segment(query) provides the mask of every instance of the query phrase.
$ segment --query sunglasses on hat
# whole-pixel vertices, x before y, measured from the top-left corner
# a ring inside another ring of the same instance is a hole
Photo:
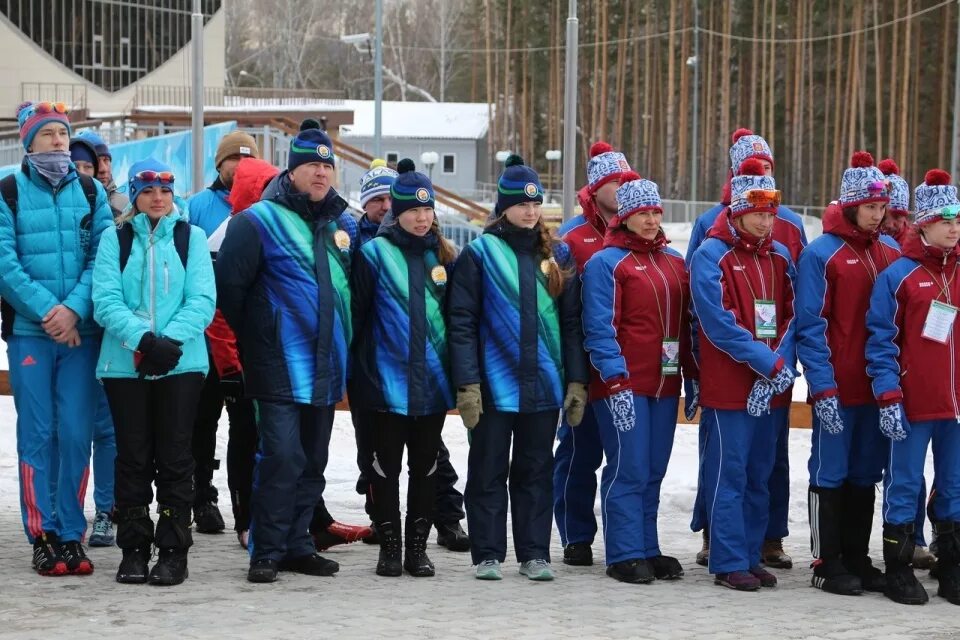
[[[44,101],[44,102],[35,103],[34,108],[36,113],[43,114],[56,113],[65,114],[69,113],[69,108],[65,103]]]
[[[885,192],[889,190],[889,181],[885,180],[881,181],[873,181],[867,184],[867,190],[870,195],[877,195]]]
[[[174,183],[174,173],[167,171],[159,172],[151,170],[145,170],[137,173],[134,177],[137,180],[144,182],[159,182],[163,184],[170,184]]]
[[[774,189],[752,189],[745,192],[742,197],[749,204],[753,207],[762,207],[777,208],[781,203],[781,191]]]

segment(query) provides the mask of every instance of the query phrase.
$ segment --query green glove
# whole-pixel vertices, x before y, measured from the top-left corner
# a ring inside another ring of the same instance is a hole
[[[456,405],[466,428],[472,429],[479,423],[479,418],[483,411],[482,406],[480,383],[472,383],[459,388],[457,394]]]
[[[580,383],[569,383],[567,387],[567,391],[563,405],[563,409],[565,413],[567,421],[571,427],[576,427],[582,422],[587,402],[587,390],[586,386]]]

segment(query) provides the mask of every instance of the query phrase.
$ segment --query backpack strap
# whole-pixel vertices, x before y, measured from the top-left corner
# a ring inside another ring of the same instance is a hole
[[[134,237],[134,233],[132,225],[128,223],[122,223],[117,228],[117,235],[119,247],[119,260],[120,272],[122,273],[128,261],[132,248]]]
[[[87,175],[78,173],[78,178],[88,203],[91,214],[94,214],[96,210],[97,190],[95,179]]]
[[[188,222],[180,220],[176,223],[173,231],[175,248],[184,268],[186,268],[189,249],[191,226]],[[124,223],[117,227],[117,232],[119,248],[119,262],[121,274],[123,271],[129,258],[132,248],[134,237],[134,233],[132,225],[128,223]]]
[[[15,220],[17,213],[18,189],[14,173],[0,179],[0,195],[7,206]]]

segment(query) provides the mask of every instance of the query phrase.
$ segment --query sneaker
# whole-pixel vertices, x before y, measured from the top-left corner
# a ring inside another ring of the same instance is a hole
[[[476,578],[480,580],[502,580],[502,575],[500,562],[496,560],[484,560],[477,565],[476,570]]]
[[[792,569],[792,558],[784,552],[782,539],[776,539],[774,540],[766,540],[763,545],[761,553],[762,562],[769,567],[783,569]]]
[[[278,564],[279,571],[294,572],[314,576],[331,576],[338,572],[340,567],[337,562],[324,558],[316,553],[294,558],[286,558]]]
[[[249,530],[244,529],[236,532],[239,544],[243,549],[248,550],[249,548]]]
[[[709,535],[705,527],[702,531],[702,537],[703,541],[701,550],[696,555],[696,564],[703,566],[708,566],[709,562],[709,552],[710,542]]]
[[[61,548],[57,534],[44,532],[34,541],[33,562],[33,567],[40,576],[62,576],[69,572],[65,561],[62,556]]]
[[[254,583],[271,583],[276,581],[278,577],[278,562],[270,559],[259,559],[251,562],[248,572],[247,581]]]
[[[933,570],[937,562],[936,556],[932,554],[928,548],[917,545],[914,550],[912,564],[915,569],[926,570]]]
[[[459,522],[445,523],[436,522],[434,525],[437,531],[437,544],[455,552],[462,552],[469,551],[470,547],[470,541],[469,537]]]
[[[88,544],[92,547],[109,547],[114,545],[115,537],[113,530],[113,523],[109,512],[97,511]]]
[[[563,563],[570,566],[592,566],[593,563],[592,550],[590,543],[583,542],[581,543],[572,543],[565,546],[563,556]]]
[[[606,569],[606,575],[619,581],[631,584],[647,584],[652,583],[655,579],[655,575],[651,567],[647,561],[643,559],[634,559],[611,564]]]
[[[225,528],[225,524],[220,511],[216,503],[212,502],[203,503],[195,505],[193,510],[194,514],[194,520],[197,532],[205,534],[214,534],[223,532]]]
[[[685,574],[682,566],[676,558],[662,555],[658,555],[647,559],[647,562],[651,567],[657,580],[672,580],[681,578]]]
[[[116,582],[126,584],[143,584],[148,581],[149,569],[149,562],[151,555],[151,546],[143,546],[145,547],[122,549],[123,555],[116,576]]]
[[[552,581],[555,577],[549,562],[543,559],[536,559],[523,562],[520,567],[519,573],[534,581]]]
[[[747,571],[737,571],[729,573],[715,574],[715,584],[728,587],[728,588],[741,591],[757,591],[761,586],[761,581],[751,573]]]
[[[350,544],[370,536],[372,532],[369,526],[350,525],[334,521],[330,526],[323,530],[312,534],[315,546],[318,551],[323,551],[337,545]]]
[[[778,582],[776,576],[768,571],[762,566],[762,565],[758,565],[749,569],[749,573],[751,574],[759,580],[761,587],[768,588],[776,587]]]
[[[68,573],[72,575],[89,575],[93,573],[94,569],[92,561],[87,557],[84,549],[80,542],[76,541],[70,541],[62,544],[61,551],[63,559],[66,564]]]

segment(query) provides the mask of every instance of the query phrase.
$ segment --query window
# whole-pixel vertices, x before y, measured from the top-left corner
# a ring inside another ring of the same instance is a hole
[[[95,68],[101,68],[103,65],[104,41],[102,35],[96,34],[92,38],[93,43],[92,50],[92,66]]]
[[[385,158],[387,164],[395,168],[399,160],[399,152],[387,152]]]
[[[129,37],[120,37],[120,67],[126,69],[131,66],[131,42]]]
[[[456,174],[456,167],[455,154],[443,154],[442,165],[442,174]]]

